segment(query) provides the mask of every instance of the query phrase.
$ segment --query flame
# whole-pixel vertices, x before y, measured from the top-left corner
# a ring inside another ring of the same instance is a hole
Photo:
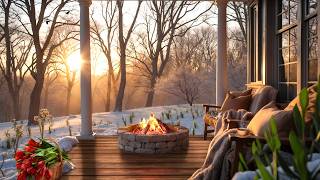
[[[151,115],[148,120],[143,119],[139,124],[139,125],[141,129],[145,129],[149,123],[150,128],[149,126],[149,131],[155,131],[159,129],[161,129],[160,125],[154,115],[155,114],[151,114]]]
[[[173,131],[173,128],[172,128],[167,125],[163,123],[155,117],[153,113],[152,113],[148,120],[144,119],[138,124],[132,127],[135,127],[130,131],[137,134],[164,134]]]

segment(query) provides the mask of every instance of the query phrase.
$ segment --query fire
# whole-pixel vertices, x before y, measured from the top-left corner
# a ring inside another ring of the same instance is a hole
[[[174,129],[173,127],[169,127],[167,124],[163,123],[159,120],[155,118],[154,114],[152,113],[148,120],[143,119],[140,123],[132,126],[131,131],[132,132],[136,134],[163,134],[174,131]]]

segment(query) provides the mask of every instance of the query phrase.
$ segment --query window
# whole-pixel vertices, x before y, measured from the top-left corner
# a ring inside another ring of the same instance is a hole
[[[278,81],[279,97],[281,102],[287,102],[294,98],[297,94],[297,24],[298,4],[297,0],[284,0],[280,1],[279,0],[277,17],[278,21],[278,31],[277,35],[278,39]]]
[[[251,82],[257,82],[262,81],[262,64],[261,59],[259,55],[259,44],[258,42],[260,41],[259,37],[259,18],[258,3],[256,2],[250,6],[250,31],[251,31],[250,35],[250,39],[251,43],[250,42],[251,70]]]
[[[307,31],[307,42],[308,48],[306,49],[307,67],[307,85],[310,86],[316,83],[318,78],[319,72],[319,63],[317,54],[318,46],[318,34],[317,36],[318,27],[317,29],[318,24],[317,11],[316,13],[317,4],[317,0],[307,0],[306,5],[306,13],[304,19],[306,25]]]

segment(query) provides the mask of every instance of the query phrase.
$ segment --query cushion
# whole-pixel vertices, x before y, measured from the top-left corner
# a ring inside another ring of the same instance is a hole
[[[316,105],[317,87],[315,84],[307,89],[309,94],[308,93],[309,98],[309,102],[306,113],[305,120],[306,124],[311,124],[312,122],[312,115],[315,111]],[[298,96],[294,99],[293,99],[285,109],[286,110],[293,110],[294,107],[297,103],[297,105],[301,113],[301,106],[299,98],[299,96]]]
[[[251,95],[252,91],[252,89],[248,89],[250,90],[238,91],[230,91],[230,94],[235,97],[244,96],[246,96]]]
[[[254,94],[252,95],[252,99],[251,104],[248,110],[254,114],[255,114],[263,107],[272,101],[275,101],[277,96],[277,90],[271,86],[263,86],[256,90]]]
[[[254,135],[259,136],[264,136],[264,132],[268,129],[269,125],[269,123],[272,117],[274,118],[277,126],[279,136],[282,137],[288,137],[290,131],[292,127],[293,122],[293,118],[292,117],[293,111],[291,110],[281,110],[275,105],[274,101],[272,101],[261,109],[261,110],[257,112],[250,122],[247,127]]]
[[[249,108],[251,101],[251,95],[235,97],[228,92],[224,101],[221,108],[221,111],[224,111],[232,109],[236,110],[241,109],[249,110],[247,109]]]
[[[217,122],[217,117],[215,116],[213,116],[209,114],[205,114],[204,117],[204,122],[209,125],[213,127],[215,127]]]

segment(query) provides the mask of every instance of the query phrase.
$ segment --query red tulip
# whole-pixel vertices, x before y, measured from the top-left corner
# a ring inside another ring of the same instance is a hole
[[[45,166],[45,162],[43,161],[39,161],[37,165],[38,165],[38,168],[43,168]]]
[[[17,162],[16,165],[16,167],[19,171],[21,168],[22,163],[21,162]]]
[[[25,151],[30,152],[28,153],[33,153],[36,149],[36,147],[32,146],[25,146]]]
[[[48,170],[50,169],[46,169],[45,174],[46,179],[49,180],[50,180],[50,179],[52,175],[52,173]]]
[[[31,175],[35,175],[36,173],[36,169],[34,167],[31,167],[27,168],[27,173]]]
[[[30,139],[27,144],[32,147],[39,147],[39,143],[37,142],[32,139]]]
[[[15,159],[18,160],[22,160],[24,156],[24,152],[22,151],[17,151],[15,155]]]
[[[17,180],[26,180],[27,179],[27,175],[25,171],[21,171],[18,175]]]
[[[23,161],[21,167],[21,169],[26,170],[28,170],[26,169],[32,166],[32,163],[30,159],[26,159],[24,160]]]

